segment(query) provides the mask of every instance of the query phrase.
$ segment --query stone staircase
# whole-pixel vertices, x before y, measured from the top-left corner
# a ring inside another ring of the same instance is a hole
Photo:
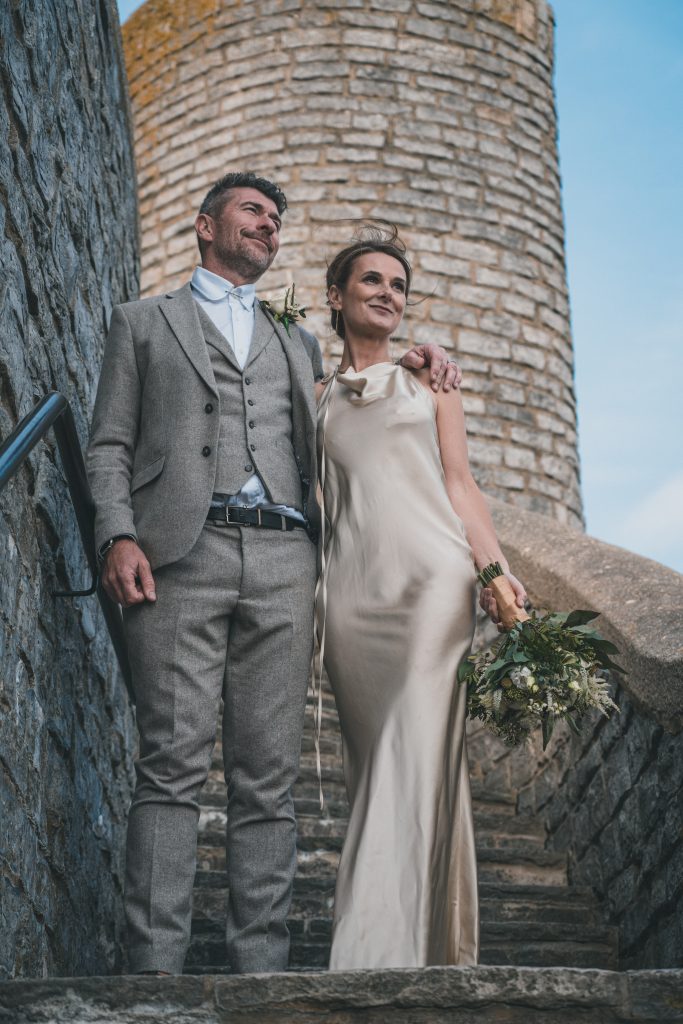
[[[172,978],[129,976],[102,978],[53,978],[0,983],[0,1021],[9,1024],[155,1024],[172,1019],[177,1024],[381,1024],[506,1024],[656,1024],[683,1020],[683,970],[617,972],[616,930],[604,926],[590,891],[568,885],[565,856],[544,850],[544,832],[539,822],[516,812],[512,794],[474,791],[482,924],[482,965],[472,968],[437,967],[414,970],[325,971],[329,950],[335,871],[343,839],[347,811],[340,762],[340,741],[333,701],[326,693],[322,746],[326,814],[320,817],[311,720],[307,724],[300,776],[296,788],[299,835],[298,868],[291,914],[292,970],[284,974],[227,976],[223,934],[226,894],[224,872],[225,793],[221,750],[217,748],[203,798],[192,939],[185,976]]]
[[[606,926],[590,890],[567,884],[567,855],[544,849],[545,831],[539,819],[517,813],[512,793],[479,791],[473,783],[473,793],[480,892],[482,964],[539,967],[567,967],[615,970],[618,964],[617,929]],[[333,696],[324,690],[321,747],[326,812],[320,816],[314,751],[312,714],[308,709],[299,780],[294,791],[298,826],[298,865],[289,925],[292,937],[291,968],[301,971],[322,970],[328,965],[336,868],[345,833],[348,813],[341,764],[341,741]],[[185,971],[192,974],[216,974],[226,972],[224,932],[226,892],[224,872],[225,787],[222,775],[222,751],[217,744],[209,780],[203,793],[194,902],[193,933]]]

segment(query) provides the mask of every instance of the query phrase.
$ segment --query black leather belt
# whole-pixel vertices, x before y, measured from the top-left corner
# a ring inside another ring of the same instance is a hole
[[[207,520],[222,526],[236,525],[243,526],[255,526],[287,532],[297,528],[305,529],[305,523],[292,517],[266,510],[224,505],[219,507],[210,507],[207,516]]]

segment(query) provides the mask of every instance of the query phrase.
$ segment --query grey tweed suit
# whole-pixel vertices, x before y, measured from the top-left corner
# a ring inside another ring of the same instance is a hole
[[[311,647],[318,511],[315,499],[314,379],[323,372],[316,339],[292,327],[290,338],[257,304],[251,349],[243,372],[224,338],[199,309],[188,285],[164,296],[115,307],[105,352],[87,457],[88,471],[96,506],[96,543],[122,533],[136,536],[154,571],[157,599],[123,611],[136,697],[140,739],[136,788],[129,817],[125,897],[131,970],[181,972],[189,940],[200,790],[207,777],[221,697],[224,703],[223,737],[228,803],[226,862],[230,894],[226,935],[229,964],[235,972],[284,970],[290,945],[286,923],[296,862],[295,824],[291,791],[297,773]],[[273,503],[294,504],[307,514],[310,535],[299,529],[289,532],[206,524],[206,516],[216,484],[237,488],[256,466]]]

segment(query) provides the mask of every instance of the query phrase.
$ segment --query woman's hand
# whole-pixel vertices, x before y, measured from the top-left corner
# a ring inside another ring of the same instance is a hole
[[[438,392],[441,387],[444,392],[459,388],[462,380],[462,372],[460,368],[442,347],[434,343],[416,345],[400,359],[400,363],[407,369],[417,370],[427,367],[429,372],[431,387],[434,392]]]
[[[502,631],[496,600],[491,589],[486,587],[481,590],[479,599],[480,607]],[[524,587],[518,579],[510,573],[506,571],[505,576],[515,593],[517,607],[523,608],[527,599],[527,595]]]

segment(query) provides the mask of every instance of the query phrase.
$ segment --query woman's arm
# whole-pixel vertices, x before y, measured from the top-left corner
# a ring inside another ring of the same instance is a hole
[[[472,476],[469,465],[464,412],[460,392],[456,390],[449,392],[440,391],[436,396],[436,419],[441,457],[449,499],[455,511],[462,520],[477,569],[481,569],[492,562],[499,562],[515,590],[518,606],[523,607],[526,596],[524,586],[510,573],[508,563],[499,545],[487,503]],[[480,602],[485,611],[497,622],[498,618],[495,600],[489,588],[483,588]]]

